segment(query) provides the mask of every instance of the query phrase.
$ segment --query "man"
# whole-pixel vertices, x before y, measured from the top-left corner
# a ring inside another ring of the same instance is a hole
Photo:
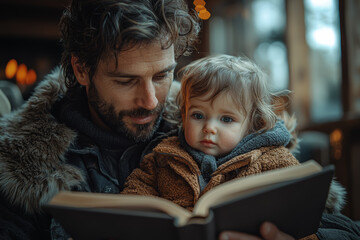
[[[196,41],[199,26],[195,18],[188,14],[186,4],[181,0],[121,0],[74,0],[69,9],[65,11],[60,24],[64,49],[61,66],[40,83],[33,95],[20,110],[0,119],[0,239],[65,239],[66,235],[58,224],[40,208],[60,190],[66,190],[111,193],[119,193],[127,176],[136,168],[144,155],[152,150],[161,138],[171,133],[173,126],[162,118],[164,106],[173,98],[167,94],[172,87],[173,75],[177,57],[189,52]],[[273,225],[265,224],[262,228],[263,236],[268,239],[276,239],[284,236],[290,240],[291,237],[279,231]],[[241,233],[223,233],[222,237],[230,239],[245,239]]]
[[[35,239],[60,238],[63,233],[56,223],[41,210],[41,206],[48,201],[60,190],[70,190],[113,193],[118,193],[122,190],[125,179],[164,134],[169,132],[174,126],[162,119],[166,99],[173,80],[173,73],[176,66],[176,58],[190,51],[196,40],[199,29],[196,19],[189,14],[185,2],[176,0],[154,1],[147,0],[129,1],[98,0],[92,1],[81,0],[72,2],[70,8],[65,11],[60,23],[64,51],[62,56],[61,69],[57,69],[40,84],[33,95],[20,111],[1,121],[0,158],[0,181],[1,203],[0,238]]]

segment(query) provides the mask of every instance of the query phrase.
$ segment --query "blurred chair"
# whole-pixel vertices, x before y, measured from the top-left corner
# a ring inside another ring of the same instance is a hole
[[[9,101],[6,95],[3,93],[1,89],[0,90],[0,117],[11,112],[11,106]]]
[[[300,133],[298,136],[300,140],[299,144],[300,148],[298,153],[295,155],[300,162],[304,162],[308,160],[312,159],[316,161],[323,166],[330,164],[330,142],[329,135],[321,132],[313,131],[305,131]]]
[[[24,102],[24,100],[21,92],[19,88],[15,83],[5,80],[0,80],[0,88],[7,98],[10,103],[12,112],[14,110],[15,110],[21,106]]]

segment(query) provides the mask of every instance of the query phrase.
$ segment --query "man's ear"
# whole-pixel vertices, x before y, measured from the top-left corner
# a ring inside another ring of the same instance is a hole
[[[79,63],[78,62],[78,58],[74,56],[71,57],[71,62],[74,74],[76,78],[80,85],[87,86],[90,84],[88,72],[87,72],[85,67]]]

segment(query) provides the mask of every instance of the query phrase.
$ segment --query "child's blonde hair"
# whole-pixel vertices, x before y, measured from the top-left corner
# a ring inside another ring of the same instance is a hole
[[[209,100],[213,101],[219,93],[225,92],[230,95],[239,108],[239,110],[245,114],[250,116],[250,126],[249,133],[258,131],[271,129],[275,124],[277,117],[276,112],[283,107],[284,102],[278,101],[280,99],[287,98],[289,91],[285,90],[280,92],[273,92],[268,85],[266,74],[254,63],[247,58],[243,57],[238,57],[226,55],[219,55],[217,56],[210,56],[194,61],[180,70],[181,80],[181,89],[178,98],[179,105],[182,119],[184,120],[186,108],[186,102],[193,97],[200,97],[210,93]]]

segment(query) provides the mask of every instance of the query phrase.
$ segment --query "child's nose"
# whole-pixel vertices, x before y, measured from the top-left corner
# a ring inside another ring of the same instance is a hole
[[[216,134],[216,128],[215,124],[210,121],[208,122],[206,122],[203,128],[203,133],[208,134]]]

